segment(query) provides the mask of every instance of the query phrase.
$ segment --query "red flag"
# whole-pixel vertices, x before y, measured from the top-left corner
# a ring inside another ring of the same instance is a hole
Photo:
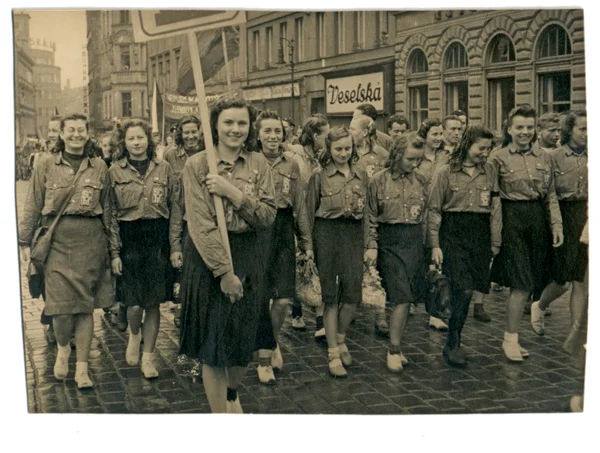
[[[197,33],[198,44],[201,54],[201,62],[203,77],[205,81],[214,76],[225,64],[225,59],[223,51],[221,29],[201,32]],[[180,94],[185,95],[189,94],[194,88],[194,83],[193,72],[191,64],[189,47],[186,40],[183,40],[181,55],[178,71],[179,76],[177,90]],[[239,55],[239,29],[235,27],[226,27],[225,31],[228,56],[229,61]]]

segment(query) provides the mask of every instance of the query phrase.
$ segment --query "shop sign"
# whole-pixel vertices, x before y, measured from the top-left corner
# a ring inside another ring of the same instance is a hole
[[[243,94],[245,99],[249,101],[260,101],[264,99],[291,98],[292,94],[291,83],[282,85],[244,89]],[[294,96],[300,96],[300,88],[298,83],[294,83]]]
[[[384,111],[383,72],[372,73],[354,76],[330,79],[326,79],[325,87],[326,99],[326,112],[329,114],[340,114],[351,113],[361,104],[367,103],[372,105],[379,111]]]

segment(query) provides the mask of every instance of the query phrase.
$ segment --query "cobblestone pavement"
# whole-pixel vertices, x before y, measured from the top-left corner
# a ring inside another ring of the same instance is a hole
[[[509,363],[504,356],[500,346],[504,330],[506,292],[490,294],[486,299],[486,309],[493,319],[489,324],[476,322],[470,314],[463,333],[463,345],[471,360],[465,369],[454,369],[445,364],[441,352],[446,334],[430,330],[427,324],[428,317],[421,306],[410,319],[404,341],[403,350],[410,363],[400,375],[389,373],[386,367],[386,341],[373,336],[373,313],[370,307],[361,307],[349,332],[347,343],[355,363],[349,370],[349,378],[335,381],[328,374],[326,345],[313,340],[315,319],[313,310],[305,310],[308,330],[304,332],[294,331],[287,320],[280,339],[284,362],[275,386],[260,385],[252,363],[239,391],[242,405],[246,413],[370,414],[496,413],[531,412],[566,412],[570,396],[583,393],[583,377],[577,361],[562,351],[561,346],[569,326],[568,300],[564,297],[552,305],[553,316],[546,318],[546,336],[538,337],[531,329],[528,316],[523,317],[520,336],[522,344],[532,355],[521,364]],[[193,362],[178,359],[178,329],[174,328],[171,304],[163,304],[161,311],[161,328],[157,343],[157,365],[160,377],[152,381],[144,379],[139,367],[131,367],[124,361],[128,334],[119,332],[99,310],[94,314],[94,335],[89,365],[95,388],[83,391],[78,390],[73,380],[75,353],[71,354],[70,373],[67,381],[59,382],[52,377],[56,349],[46,343],[39,319],[44,302],[30,297],[22,268],[23,319],[29,412],[124,413],[209,413],[209,407]],[[27,184],[20,181],[17,185],[18,210],[22,210]]]

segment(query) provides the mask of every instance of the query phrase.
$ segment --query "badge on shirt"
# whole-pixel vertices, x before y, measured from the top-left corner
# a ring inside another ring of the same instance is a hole
[[[414,220],[418,219],[421,214],[421,206],[419,205],[412,205],[410,209],[410,211],[411,219]]]
[[[165,191],[163,186],[155,186],[154,188],[153,186],[152,197],[152,203],[155,204],[160,204],[164,202],[165,195]]]
[[[359,199],[358,197],[357,204],[359,209],[363,209],[364,207],[364,200],[361,196]]]
[[[85,189],[82,191],[81,200],[81,206],[90,206],[93,196],[93,192],[89,189]]]
[[[244,194],[247,195],[253,195],[254,191],[254,184],[252,183],[248,183],[244,185]]]
[[[490,196],[490,192],[488,191],[482,190],[484,191],[480,191],[480,206],[489,206]]]
[[[289,177],[284,177],[283,180],[283,184],[282,191],[284,194],[288,194],[290,191],[291,182]]]
[[[375,168],[375,165],[367,165],[366,170],[368,178],[371,178],[373,176]]]

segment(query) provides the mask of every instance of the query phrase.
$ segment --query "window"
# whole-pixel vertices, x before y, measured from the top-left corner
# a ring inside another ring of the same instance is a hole
[[[428,70],[428,64],[426,56],[424,52],[420,49],[416,49],[412,51],[408,61],[408,74],[413,74],[426,73]]]
[[[165,85],[166,87],[170,87],[171,79],[171,71],[170,58],[170,54],[168,53],[166,54],[165,55],[165,68],[166,76]]]
[[[422,85],[420,86],[410,87],[409,90],[410,119],[412,125],[417,128],[428,116],[428,85]]]
[[[491,130],[500,131],[502,127],[502,122],[508,117],[508,113],[515,107],[515,84],[514,77],[506,77],[504,78],[492,79],[488,80],[489,94],[489,109],[488,113],[489,119],[487,123]]]
[[[318,51],[317,53],[318,57],[323,58],[326,56],[326,32],[325,17],[325,13],[321,12],[322,13],[317,13],[317,46]]]
[[[340,54],[345,52],[345,29],[344,16],[344,12],[337,12],[333,14],[335,14],[336,38],[336,53]]]
[[[123,24],[129,24],[130,22],[130,15],[129,11],[120,11],[120,23]]]
[[[131,92],[123,92],[122,94],[121,92],[122,110],[122,116],[125,117],[132,117],[132,99]]]
[[[285,51],[286,47],[286,41],[283,40],[287,39],[287,37],[287,22],[284,22],[280,24],[280,38],[281,38],[280,42],[281,46],[283,46],[284,50],[283,55],[283,62],[285,63],[289,63],[289,61],[288,52]]]
[[[295,53],[296,61],[304,61],[304,29],[303,18],[297,18],[295,21]]]
[[[272,66],[273,66],[273,62],[272,58],[273,54],[273,28],[271,27],[267,27],[266,30],[266,67],[268,68]]]
[[[572,52],[569,36],[564,28],[558,25],[549,25],[543,32],[540,40],[540,44],[538,50],[538,58],[544,58],[553,57],[571,54]]]
[[[156,61],[156,57],[152,57],[150,58],[151,66],[151,74],[154,80],[157,80],[157,75],[156,71],[157,67]]]
[[[254,68],[258,69],[259,65],[259,57],[260,51],[259,40],[260,36],[259,31],[254,31],[253,34],[253,64]]]
[[[468,66],[468,59],[466,51],[463,45],[458,42],[453,42],[449,47],[446,52],[445,59],[445,63],[444,68],[448,70],[466,67]]]
[[[539,97],[540,101],[540,106],[539,108],[540,114],[551,112],[562,112],[570,109],[570,103],[571,83],[569,71],[563,71],[552,73],[544,74],[540,76],[540,81],[539,85],[540,89]]]
[[[515,61],[515,52],[513,44],[509,37],[503,34],[499,34],[493,38],[489,48],[488,55],[488,60],[490,64],[509,62]]]
[[[131,69],[131,57],[130,52],[129,45],[122,45],[120,49],[121,65],[121,69],[125,71],[127,71]]]
[[[446,115],[447,115],[456,110],[462,110],[468,114],[468,81],[460,81],[458,82],[446,83]]]
[[[354,23],[355,27],[354,34],[356,40],[355,43],[355,50],[365,49],[366,45],[366,30],[365,11],[358,11],[354,13]]]

